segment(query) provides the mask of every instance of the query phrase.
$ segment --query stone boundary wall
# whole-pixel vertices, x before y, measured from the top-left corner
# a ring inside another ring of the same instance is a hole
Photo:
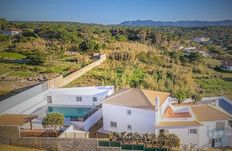
[[[34,106],[34,108],[38,108],[47,103],[43,101],[45,100],[43,93],[44,93],[50,88],[57,88],[62,87],[68,84],[77,78],[78,78],[84,74],[102,63],[106,60],[106,54],[100,55],[100,59],[92,63],[73,73],[72,73],[65,77],[62,75],[55,78],[47,81],[41,84],[35,86],[20,93],[10,97],[0,102],[0,114],[5,113],[23,113],[30,114],[31,111],[29,107],[27,109],[28,105],[23,105],[23,103],[27,103],[29,101],[31,106]]]
[[[47,151],[120,151],[120,148],[99,148],[97,144],[97,139],[93,138],[87,139],[76,139],[62,138],[42,137],[20,137],[20,130],[18,126],[1,126],[0,129],[0,144],[5,144],[19,146],[28,147],[30,148],[43,149]]]

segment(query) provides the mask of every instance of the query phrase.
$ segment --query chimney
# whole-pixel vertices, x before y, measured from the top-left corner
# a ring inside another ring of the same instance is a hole
[[[158,96],[156,97],[155,98],[155,110],[158,111],[159,110],[160,102],[159,96]]]

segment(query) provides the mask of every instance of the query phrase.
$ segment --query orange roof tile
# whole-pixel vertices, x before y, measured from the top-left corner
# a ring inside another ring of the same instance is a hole
[[[188,112],[176,113],[171,109],[173,108],[169,107],[165,110],[164,115],[164,117],[167,118],[186,118],[191,117],[191,114]]]

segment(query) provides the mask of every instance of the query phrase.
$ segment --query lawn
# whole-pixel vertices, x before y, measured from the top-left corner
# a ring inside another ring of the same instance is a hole
[[[26,56],[18,53],[3,51],[1,51],[0,54],[0,58],[7,59],[21,59],[26,58]]]
[[[14,146],[10,145],[6,145],[0,144],[0,150],[3,151],[44,151],[42,150],[34,149],[23,147]]]

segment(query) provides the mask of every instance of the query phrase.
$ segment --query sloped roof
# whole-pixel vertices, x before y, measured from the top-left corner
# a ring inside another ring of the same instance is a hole
[[[132,88],[130,89],[122,89],[115,93],[109,97],[105,99],[104,104],[110,104],[122,106],[137,108],[143,109],[154,110],[154,109],[155,103],[154,105],[155,97],[157,97],[157,95],[160,99],[160,105],[164,104],[163,103],[167,98],[170,94],[170,93],[159,92],[144,90],[136,89]]]
[[[191,114],[188,112],[175,113],[172,109],[171,107],[167,107],[167,108],[164,113],[164,118],[187,118],[191,117]]]
[[[195,105],[191,106],[192,110],[195,115],[197,120],[200,121],[209,121],[226,120],[232,120],[232,116],[221,111],[211,105],[207,105],[203,104],[205,105]]]
[[[157,97],[158,95],[160,102],[160,107],[164,102],[170,95],[170,93],[162,92],[153,91],[149,90],[141,90],[147,98],[151,103],[154,107],[155,105],[155,100],[154,102],[156,96]]]
[[[161,128],[166,127],[176,127],[187,126],[191,127],[192,126],[198,126],[202,125],[200,122],[196,121],[176,121],[172,122],[159,122],[159,124],[155,126],[158,128],[160,128],[163,127]]]

